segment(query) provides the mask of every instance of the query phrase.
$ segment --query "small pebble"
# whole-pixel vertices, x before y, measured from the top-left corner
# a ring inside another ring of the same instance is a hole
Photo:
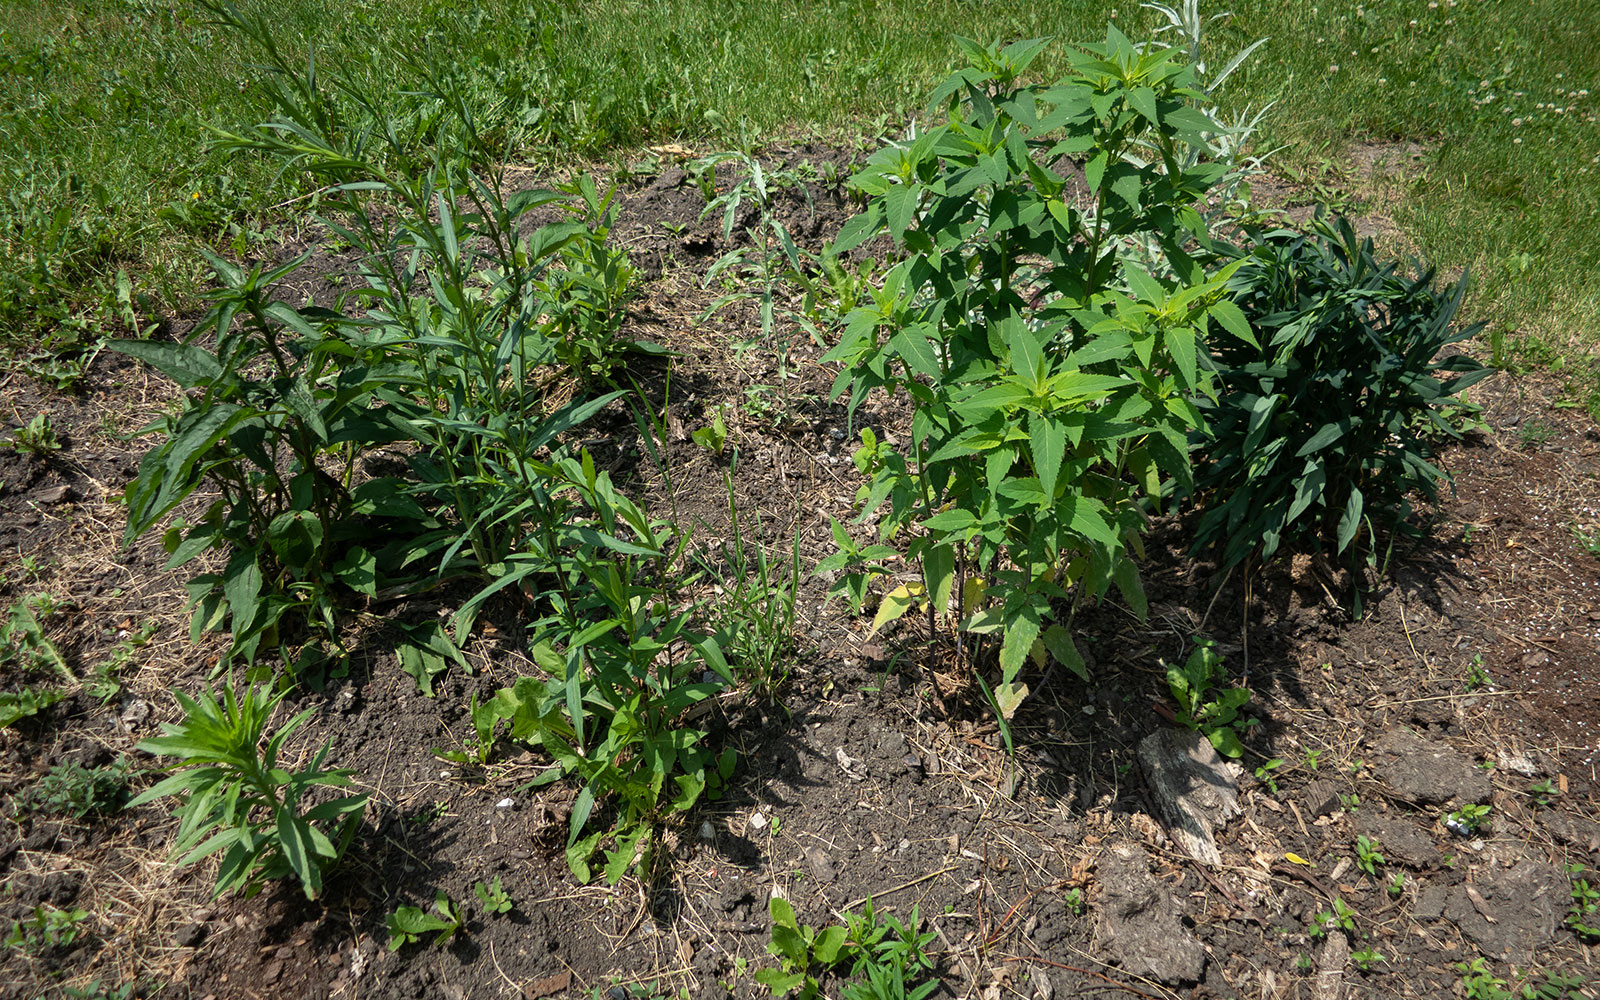
[[[768,822],[766,817],[758,810],[752,812],[749,818],[749,826],[757,831],[765,828]]]
[[[515,804],[514,799],[507,797],[496,803],[497,808],[503,809],[512,808]]]

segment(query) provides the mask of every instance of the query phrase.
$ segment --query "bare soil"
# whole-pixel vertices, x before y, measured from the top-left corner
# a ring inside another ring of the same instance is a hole
[[[54,996],[96,980],[170,998],[393,997],[765,996],[751,972],[768,961],[768,898],[783,892],[804,922],[820,926],[865,900],[934,929],[941,997],[1303,997],[1459,995],[1459,964],[1481,957],[1516,989],[1518,972],[1594,976],[1594,948],[1565,928],[1571,877],[1594,877],[1600,713],[1600,562],[1572,532],[1600,521],[1600,430],[1536,377],[1499,375],[1474,390],[1485,426],[1441,454],[1455,483],[1426,514],[1426,541],[1383,553],[1359,620],[1348,612],[1354,580],[1305,557],[1227,576],[1188,555],[1188,512],[1160,518],[1148,539],[1148,619],[1107,601],[1075,624],[1094,681],[1053,673],[1019,712],[1010,756],[995,726],[941,679],[945,650],[911,622],[876,635],[811,576],[802,581],[793,672],[778,701],[727,700],[713,718],[714,739],[741,754],[733,788],[671,831],[670,884],[648,900],[636,883],[579,886],[561,859],[570,791],[521,791],[539,762],[514,750],[486,769],[460,768],[432,752],[468,742],[467,702],[536,669],[520,647],[516,608],[490,614],[467,649],[474,673],[450,672],[425,699],[391,653],[391,620],[420,621],[441,612],[438,598],[351,618],[361,649],[347,676],[284,706],[320,708],[291,749],[306,758],[323,744],[375,794],[360,836],[317,904],[285,884],[251,899],[210,899],[211,869],[175,870],[167,859],[175,823],[159,804],[74,821],[23,806],[24,793],[57,763],[155,765],[132,747],[178,714],[167,689],[201,687],[222,646],[189,643],[183,585],[152,536],[123,549],[119,495],[146,444],[128,435],[173,401],[175,387],[107,353],[77,395],[52,394],[14,376],[0,390],[13,425],[48,410],[67,446],[43,461],[0,450],[0,599],[50,592],[62,603],[46,628],[75,670],[87,670],[141,624],[157,625],[107,706],[81,693],[0,734],[0,784],[11,801],[0,837],[0,919],[27,920],[38,905],[86,909],[85,932],[70,947],[0,950],[0,997]],[[853,434],[818,346],[788,322],[768,346],[749,303],[700,318],[717,293],[699,279],[728,246],[691,180],[671,164],[627,190],[617,233],[647,277],[629,332],[678,352],[669,372],[645,372],[647,390],[667,412],[670,483],[645,458],[631,420],[603,417],[586,442],[619,481],[712,546],[729,534],[729,486],[745,527],[780,559],[797,538],[805,568],[832,549],[827,517],[854,515]],[[1175,845],[1135,754],[1141,739],[1173,724],[1162,662],[1183,658],[1196,632],[1218,638],[1231,673],[1255,691],[1236,816],[1219,831],[1220,867],[1196,862]],[[447,945],[386,950],[385,917],[401,904],[427,906],[440,888],[469,909],[467,930]],[[839,193],[817,184],[785,197],[781,216],[799,242],[816,249],[853,211]],[[517,906],[509,917],[479,913],[471,885],[498,877]],[[721,408],[731,433],[719,456],[689,438]],[[1476,802],[1493,807],[1479,830],[1458,836],[1442,816]],[[1353,933],[1313,934],[1337,898],[1356,914]],[[894,434],[906,414],[872,403],[856,419]],[[790,161],[848,161],[850,154],[815,148],[775,152]],[[1385,859],[1368,875],[1357,863],[1357,836],[1374,840]],[[309,277],[340,271],[328,255]]]

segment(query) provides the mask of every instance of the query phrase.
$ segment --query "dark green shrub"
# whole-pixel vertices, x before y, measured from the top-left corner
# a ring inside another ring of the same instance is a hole
[[[1478,328],[1452,330],[1467,279],[1438,290],[1432,269],[1408,277],[1393,263],[1379,264],[1370,239],[1359,241],[1347,219],[1317,220],[1305,235],[1285,230],[1256,234],[1248,249],[1226,248],[1223,256],[1244,260],[1229,284],[1235,300],[1253,326],[1260,348],[1230,337],[1211,342],[1219,392],[1216,403],[1200,400],[1208,430],[1195,438],[1202,457],[1195,483],[1204,503],[1195,549],[1217,546],[1227,567],[1257,555],[1268,559],[1283,547],[1344,554],[1364,527],[1404,528],[1412,490],[1431,499],[1443,474],[1431,463],[1433,439],[1458,436],[1461,417],[1475,409],[1457,396],[1490,371],[1462,354],[1437,357],[1445,347],[1474,335]]]

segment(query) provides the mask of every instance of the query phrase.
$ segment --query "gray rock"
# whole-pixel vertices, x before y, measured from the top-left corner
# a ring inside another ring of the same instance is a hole
[[[1174,841],[1195,859],[1215,866],[1222,863],[1213,838],[1215,830],[1241,811],[1237,798],[1237,779],[1241,769],[1236,765],[1224,761],[1201,732],[1162,728],[1140,741],[1137,752],[1152,798]]]
[[[1552,866],[1525,859],[1511,868],[1494,871],[1480,877],[1474,882],[1456,886],[1450,890],[1444,906],[1444,915],[1486,955],[1494,959],[1525,965],[1531,963],[1535,949],[1553,940],[1567,901],[1569,886],[1562,872]]]
[[[1411,909],[1411,916],[1417,921],[1428,921],[1437,920],[1442,916],[1448,895],[1448,890],[1445,886],[1430,885],[1422,888],[1418,893],[1414,904]]]
[[[1447,746],[1427,740],[1405,729],[1396,729],[1386,734],[1375,746],[1376,751],[1392,756],[1391,760],[1375,767],[1376,775],[1399,796],[1422,805],[1442,805],[1454,799],[1476,803],[1488,801],[1492,791],[1490,776],[1465,757]]]
[[[1148,854],[1136,845],[1124,844],[1114,847],[1099,863],[1097,880],[1100,890],[1096,930],[1098,943],[1116,957],[1124,971],[1170,984],[1199,981],[1203,976],[1206,957],[1204,946],[1182,922],[1182,913],[1165,886],[1148,873]]]
[[[1377,842],[1379,851],[1390,865],[1400,864],[1413,868],[1426,868],[1437,862],[1440,855],[1435,841],[1415,821],[1400,817],[1392,817],[1374,812],[1362,812],[1357,815],[1356,831]]]

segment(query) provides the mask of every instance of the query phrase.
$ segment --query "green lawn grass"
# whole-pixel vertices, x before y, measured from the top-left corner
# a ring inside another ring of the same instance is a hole
[[[240,9],[267,15],[287,55],[299,61],[314,40],[320,61],[345,63],[403,117],[418,148],[437,140],[432,99],[418,93],[425,74],[448,79],[469,99],[488,139],[518,158],[552,165],[622,156],[647,143],[680,140],[704,149],[806,137],[870,136],[920,110],[925,95],[956,61],[952,32],[985,39],[1053,35],[1068,41],[1102,36],[1106,4],[951,0],[826,0],[800,5],[718,0],[591,0],[586,3],[497,0],[461,5],[432,0],[245,0]],[[1270,39],[1229,83],[1222,97],[1237,108],[1276,101],[1257,145],[1287,167],[1337,162],[1351,142],[1413,140],[1431,149],[1426,169],[1391,212],[1411,243],[1444,268],[1470,267],[1478,282],[1469,313],[1509,333],[1504,354],[1570,370],[1572,397],[1600,415],[1600,376],[1592,359],[1600,318],[1600,72],[1600,9],[1584,0],[1389,0],[1311,3],[1241,0],[1207,33],[1214,60],[1263,35]],[[306,195],[267,164],[212,152],[210,129],[245,130],[267,115],[259,57],[185,0],[10,0],[0,22],[0,327],[16,347],[66,348],[136,314],[190,303],[207,274],[196,247],[218,246],[241,254],[293,223]],[[1130,2],[1116,11],[1130,37],[1146,37],[1157,17]],[[118,306],[117,270],[129,274],[135,294]],[[1046,74],[1060,63],[1052,54],[1035,64]]]

